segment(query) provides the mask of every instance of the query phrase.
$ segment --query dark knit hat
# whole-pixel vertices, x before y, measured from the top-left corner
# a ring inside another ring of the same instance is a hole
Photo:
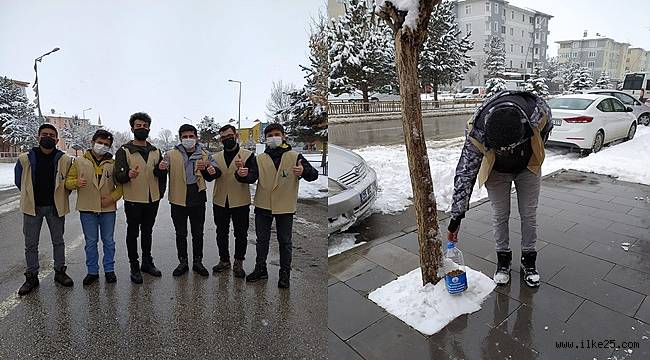
[[[487,145],[491,148],[500,148],[512,146],[517,144],[524,140],[527,134],[526,129],[526,124],[528,124],[528,117],[521,107],[511,102],[505,102],[496,105],[490,109],[485,117],[485,137]]]

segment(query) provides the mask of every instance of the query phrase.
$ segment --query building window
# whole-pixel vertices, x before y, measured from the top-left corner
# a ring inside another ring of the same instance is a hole
[[[513,19],[514,21],[515,17],[515,12],[513,11],[511,11],[511,19]]]
[[[571,58],[577,58],[578,53],[576,52],[572,52],[571,54]]]
[[[536,19],[536,23],[539,25],[541,21],[541,18],[537,17]]]
[[[504,8],[502,12],[503,17],[505,18],[506,16],[506,9]]]
[[[520,49],[520,51],[523,55],[524,51],[524,46],[521,46]]]
[[[528,62],[527,64],[527,68],[528,68],[532,69],[533,67],[533,63],[532,62]]]
[[[574,49],[579,48],[579,44],[580,46],[579,42],[573,42],[572,46]]]
[[[523,69],[523,62],[520,62],[520,68]]]
[[[501,26],[501,32],[502,34],[506,34],[506,26]]]
[[[498,8],[499,4],[497,3],[495,3],[494,6],[494,13],[497,14],[499,13],[499,6]]]
[[[495,21],[494,24],[494,29],[493,27],[494,32],[498,32],[499,30],[499,23]]]
[[[590,51],[589,53],[589,57],[592,58],[596,57],[596,52],[594,51]]]
[[[510,30],[510,36],[514,36],[514,28],[511,27]]]
[[[595,62],[593,61],[589,61],[588,63],[587,61],[587,66],[593,68],[595,66]]]
[[[529,17],[529,20],[530,24],[534,24],[534,18],[533,17]]]
[[[521,37],[524,38],[525,34],[524,36],[525,32],[524,30],[521,30]]]
[[[512,68],[513,64],[512,60],[509,61],[510,65],[510,68]]]
[[[465,8],[465,13],[466,15],[470,15],[471,13],[471,9],[472,9],[471,5],[466,5]]]
[[[490,4],[488,1],[486,4],[486,12],[489,13],[490,13],[491,9]]]
[[[525,22],[525,14],[522,14],[522,22]]]
[[[590,47],[594,47],[593,48],[597,47],[597,41],[593,40],[591,41],[590,42]]]
[[[472,29],[471,23],[467,23],[466,26],[466,32],[467,34],[471,33]]]
[[[537,55],[539,55],[539,48],[535,48],[534,50],[534,54]]]
[[[535,39],[538,40],[539,40],[540,36],[540,33],[536,32],[538,33],[535,33]]]
[[[545,33],[542,33],[541,36],[541,40],[543,41],[547,40],[546,39]]]
[[[510,44],[510,51],[511,53],[514,52],[514,45],[512,44]]]

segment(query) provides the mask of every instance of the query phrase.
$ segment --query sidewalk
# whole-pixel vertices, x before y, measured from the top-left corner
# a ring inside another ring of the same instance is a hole
[[[328,304],[328,352],[331,359],[597,359],[648,359],[650,354],[650,208],[650,186],[624,182],[605,176],[572,171],[562,171],[543,179],[538,214],[538,267],[543,283],[537,290],[526,287],[520,279],[520,235],[516,196],[512,198],[511,245],[513,249],[512,282],[508,287],[499,287],[487,298],[478,312],[459,317],[438,333],[428,337],[411,328],[366,298],[367,294],[419,266],[417,235],[415,225],[372,241],[329,259]],[[491,208],[487,200],[472,206],[461,226],[459,248],[463,251],[467,265],[492,277],[496,260],[491,227]],[[441,235],[446,228],[447,216],[439,212]],[[574,348],[557,348],[555,342],[573,342]],[[627,341],[634,349],[615,349]],[[631,245],[627,251],[620,245],[627,242]]]

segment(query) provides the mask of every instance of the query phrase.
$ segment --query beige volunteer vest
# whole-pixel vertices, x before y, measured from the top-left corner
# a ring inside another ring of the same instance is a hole
[[[78,157],[75,161],[77,172],[77,178],[83,177],[88,181],[88,185],[84,188],[77,188],[77,204],[76,208],[78,211],[103,212],[111,212],[116,211],[116,203],[112,203],[112,205],[106,208],[101,208],[101,196],[110,196],[115,189],[116,185],[113,175],[114,169],[114,160],[108,160],[101,162],[100,167],[102,172],[100,181],[98,180],[93,161],[83,157]]]
[[[143,157],[137,152],[132,154],[127,148],[123,148],[126,154],[126,158],[130,169],[134,169],[139,166],[139,176],[130,180],[130,181],[123,185],[124,199],[126,201],[142,203],[149,203],[149,196],[151,196],[151,201],[154,202],[160,200],[160,193],[158,179],[153,172],[154,168],[159,163],[160,157],[159,151],[151,151],[148,156],[148,160],[145,164]]]
[[[257,157],[257,162],[259,171],[259,175],[255,197],[255,206],[260,208],[269,210],[274,214],[282,214],[295,213],[299,186],[299,178],[293,174],[293,168],[296,164],[298,156],[297,152],[290,150],[283,154],[279,168],[276,170],[271,157],[265,153]]]
[[[251,201],[250,186],[249,184],[242,183],[236,180],[235,175],[237,168],[235,164],[235,159],[231,161],[230,166],[226,166],[225,156],[224,151],[220,151],[212,156],[221,172],[221,176],[215,180],[213,194],[213,203],[218,206],[225,207],[226,199],[228,199],[228,204],[230,208],[250,205]],[[245,163],[252,154],[252,152],[248,150],[240,148],[238,154]]]
[[[541,137],[541,131],[545,126],[548,120],[548,116],[544,114],[537,128],[533,128],[533,135],[531,139],[531,146],[533,151],[527,167],[530,171],[537,175],[539,175],[541,171],[541,167],[545,158],[545,154],[543,141]],[[471,142],[482,152],[484,156],[482,160],[478,175],[479,187],[480,188],[485,184],[488,179],[494,165],[496,159],[496,155],[494,149],[487,150],[486,147],[470,135],[468,135]],[[470,134],[473,124],[470,119],[468,123],[468,134]]]
[[[58,216],[62,217],[69,212],[69,197],[70,191],[65,188],[65,181],[67,174],[72,162],[72,158],[65,154],[58,160],[57,171],[55,178],[55,183],[54,200]],[[20,161],[23,170],[21,180],[21,189],[20,208],[23,213],[32,216],[36,216],[34,193],[32,178],[32,172],[27,153],[23,153],[19,157],[18,161]]]
[[[186,206],[187,180],[184,165],[184,157],[178,149],[174,148],[168,152],[169,156],[169,191],[168,198],[170,203],[181,206]],[[201,173],[195,165],[194,173],[197,177],[197,184],[200,191],[206,191],[206,182]],[[208,160],[208,155],[206,151],[202,150],[202,158],[206,163]]]

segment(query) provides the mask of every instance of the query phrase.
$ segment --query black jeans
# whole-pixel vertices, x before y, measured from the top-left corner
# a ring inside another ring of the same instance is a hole
[[[219,253],[219,257],[221,261],[230,261],[229,246],[229,236],[230,222],[232,218],[234,236],[235,238],[235,250],[234,259],[244,261],[247,247],[247,239],[249,224],[249,216],[250,210],[249,205],[231,208],[229,207],[222,207],[217,205],[213,205],[213,214],[216,227],[216,240]]]
[[[188,258],[187,245],[187,241],[188,231],[187,227],[188,217],[191,227],[192,243],[193,261],[201,261],[203,254],[203,239],[205,216],[206,209],[204,204],[197,206],[188,207],[171,204],[171,215],[176,233],[176,241],[177,253],[179,260]]]
[[[143,262],[152,260],[151,254],[152,238],[152,232],[159,205],[159,201],[148,203],[140,203],[125,201],[124,208],[127,224],[127,233],[126,240],[128,256],[130,262],[138,262],[138,252],[137,239],[140,234],[141,237],[142,258]]]
[[[280,262],[280,266],[281,270],[291,270],[292,246],[292,236],[293,214],[280,214],[276,215],[257,213],[255,215],[255,223],[257,240],[256,247],[256,264],[265,266],[269,250],[269,245],[271,234],[271,227],[273,219],[275,218],[277,236],[279,244]]]

